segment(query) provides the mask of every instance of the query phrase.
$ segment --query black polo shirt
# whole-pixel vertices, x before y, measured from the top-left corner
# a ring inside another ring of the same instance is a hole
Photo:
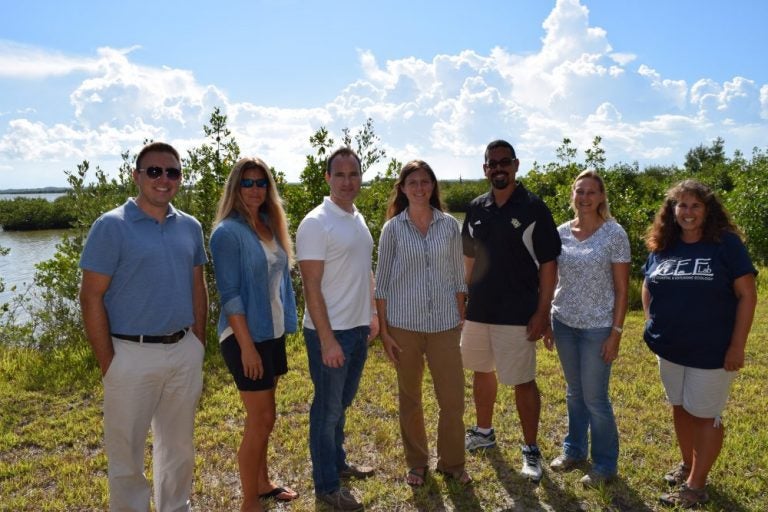
[[[493,324],[516,325],[526,325],[537,308],[539,281],[538,264],[555,260],[561,251],[561,242],[551,213],[543,201],[518,182],[509,200],[500,208],[496,206],[491,192],[479,196],[469,204],[462,231],[464,255],[475,259],[469,287],[469,300],[466,313],[467,320]]]

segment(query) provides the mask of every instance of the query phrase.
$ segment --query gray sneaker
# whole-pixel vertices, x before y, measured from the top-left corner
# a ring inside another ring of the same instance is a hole
[[[321,494],[317,495],[317,499],[330,506],[336,511],[358,511],[363,510],[363,506],[352,494],[349,489],[342,487],[340,489],[334,492],[326,494]]]
[[[585,459],[574,458],[564,454],[562,454],[557,457],[550,463],[550,467],[553,471],[562,472],[570,471],[571,470],[585,462]]]
[[[521,474],[535,483],[539,482],[543,476],[541,461],[541,455],[537,445],[528,445],[522,447],[523,463]]]
[[[692,468],[685,466],[685,464],[681,462],[678,466],[674,468],[665,474],[663,478],[669,486],[678,487],[684,483],[686,483]]]
[[[477,430],[476,426],[466,431],[465,440],[465,448],[471,452],[480,449],[492,448],[496,446],[495,432],[492,428],[489,434],[484,434]]]
[[[614,480],[615,476],[611,475],[605,475],[592,471],[585,475],[580,479],[580,483],[584,486],[590,488],[596,488],[602,485],[608,484]]]

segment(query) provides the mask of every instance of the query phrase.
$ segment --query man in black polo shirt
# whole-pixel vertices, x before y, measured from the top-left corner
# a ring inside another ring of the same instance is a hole
[[[516,405],[524,437],[522,475],[536,482],[542,478],[541,455],[536,444],[541,403],[535,379],[536,355],[536,341],[542,338],[549,324],[550,308],[556,281],[556,259],[560,252],[561,244],[551,213],[545,204],[515,179],[519,164],[512,145],[500,139],[488,144],[485,153],[484,171],[492,187],[489,192],[476,198],[470,203],[462,229],[466,276],[469,287],[469,299],[461,341],[464,367],[474,371],[473,388],[477,425],[466,432],[465,446],[469,450],[494,447],[496,443],[492,421],[498,381],[514,386]]]

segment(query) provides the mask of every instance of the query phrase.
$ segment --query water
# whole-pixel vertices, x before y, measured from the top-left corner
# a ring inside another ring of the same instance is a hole
[[[13,231],[5,232],[0,229],[0,247],[11,249],[8,254],[0,257],[0,276],[5,284],[5,291],[0,293],[0,304],[8,302],[14,294],[25,290],[27,286],[32,285],[35,271],[34,265],[51,258],[56,253],[56,245],[67,231],[63,230]],[[32,198],[41,198],[52,201],[65,194],[61,193],[33,193],[29,194],[0,194],[0,200],[11,200],[17,197]],[[18,289],[12,292],[14,286]]]
[[[0,200],[11,200],[17,198],[17,197],[33,199],[42,198],[52,202],[57,198],[67,194],[63,193],[27,193],[23,194],[9,193],[0,193]]]
[[[27,286],[32,284],[35,271],[35,264],[52,258],[56,251],[56,245],[68,230],[40,230],[38,231],[0,231],[0,247],[9,248],[10,252],[4,256],[0,256],[0,274],[5,284],[5,291],[0,293],[0,304],[8,302],[14,293],[11,289],[16,285],[17,291],[23,291]]]

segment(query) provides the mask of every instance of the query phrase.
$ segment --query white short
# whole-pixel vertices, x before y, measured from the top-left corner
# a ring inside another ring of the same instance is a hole
[[[461,337],[461,351],[464,368],[479,372],[491,372],[496,371],[500,382],[507,385],[519,385],[534,380],[536,373],[536,352],[537,342],[527,341],[526,326],[490,324],[469,321],[465,321]]]
[[[720,418],[727,402],[731,383],[739,372],[730,372],[723,369],[700,369],[679,365],[658,357],[661,380],[669,402],[673,405],[682,407],[693,416],[701,418]]]

